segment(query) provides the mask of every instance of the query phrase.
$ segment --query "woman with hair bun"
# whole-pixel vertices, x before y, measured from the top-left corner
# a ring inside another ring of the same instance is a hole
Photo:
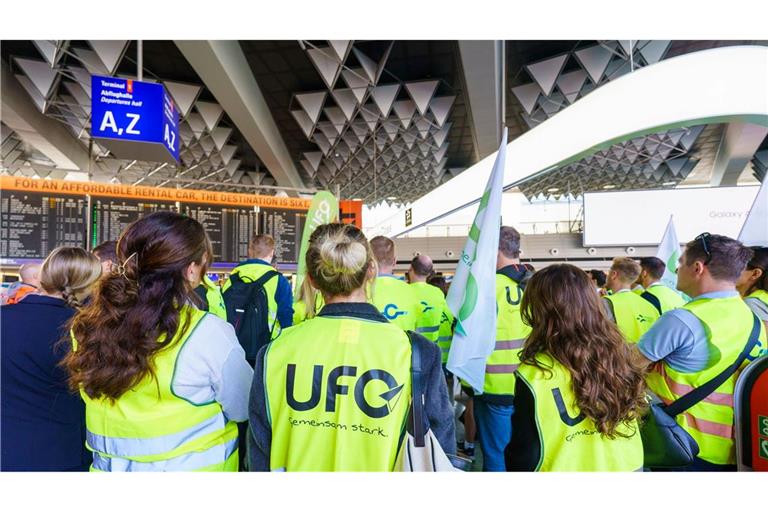
[[[521,350],[514,397],[513,436],[504,453],[507,471],[638,471],[643,467],[643,451],[638,422],[646,409],[644,372],[633,360],[629,346],[614,323],[605,316],[591,280],[584,271],[572,265],[558,264],[541,269],[531,277],[522,299],[521,314],[524,323],[532,328]]]
[[[66,372],[58,366],[71,345],[60,342],[68,335],[68,324],[101,274],[101,266],[97,258],[81,248],[61,247],[54,250],[42,263],[40,291],[26,296],[20,303],[0,308],[1,341],[1,411],[0,470],[5,471],[86,471],[92,458],[85,447],[84,405],[78,394],[69,392]]]
[[[117,263],[109,274],[99,281],[92,302],[75,317],[72,325],[73,349],[66,361],[71,387],[80,391],[86,405],[87,446],[93,453],[92,469],[102,471],[238,471],[238,431],[236,422],[247,419],[247,395],[252,373],[232,326],[216,316],[199,310],[194,290],[200,283],[212,256],[211,246],[202,226],[194,219],[171,212],[155,212],[131,224],[117,242]]]
[[[411,352],[418,349],[425,378],[425,414],[432,430],[446,453],[456,453],[453,416],[441,367],[441,355],[438,346],[416,333],[407,333],[381,315],[366,299],[366,286],[378,274],[370,246],[362,232],[353,225],[336,223],[319,226],[311,236],[306,257],[307,279],[322,295],[325,304],[316,316],[286,330],[258,353],[250,399],[249,469],[255,471],[392,471],[404,436],[411,398]]]

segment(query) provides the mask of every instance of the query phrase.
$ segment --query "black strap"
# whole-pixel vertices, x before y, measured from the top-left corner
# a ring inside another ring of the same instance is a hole
[[[663,408],[666,413],[673,417],[681,413],[700,402],[711,394],[736,372],[748,356],[754,346],[760,343],[759,339],[760,327],[760,321],[757,316],[753,314],[753,327],[746,345],[733,364],[730,365],[719,374],[707,382],[679,398],[674,402]]]
[[[424,418],[424,386],[423,382],[424,378],[421,354],[416,342],[415,342],[412,331],[406,331],[411,345],[412,383],[412,406],[411,411],[412,425],[414,442],[416,447],[425,447],[425,442],[426,432]]]
[[[663,314],[661,304],[659,298],[647,291],[644,291],[640,296],[647,301],[656,308],[660,315]]]
[[[280,273],[274,270],[270,270],[266,272],[255,281],[246,281],[237,273],[231,274],[230,279],[237,280],[247,284],[254,284],[249,289],[245,304],[244,305],[244,309],[235,313],[235,317],[232,322],[235,329],[236,333],[240,333],[242,319],[245,313],[245,309],[253,302],[255,293],[262,287],[273,277]],[[270,339],[272,333],[270,331]]]

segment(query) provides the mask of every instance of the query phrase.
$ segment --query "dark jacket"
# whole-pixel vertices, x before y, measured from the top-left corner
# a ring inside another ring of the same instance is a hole
[[[0,374],[2,391],[0,401],[1,445],[0,470],[5,471],[72,471],[87,470],[91,462],[90,452],[85,448],[85,408],[80,396],[69,391],[66,382],[68,374],[58,365],[70,344],[57,342],[68,335],[68,323],[75,312],[62,299],[29,294],[22,302],[0,308],[1,340],[0,354],[1,364]]]
[[[412,338],[415,345],[422,355],[422,363],[425,375],[425,413],[431,429],[444,451],[449,454],[455,454],[456,448],[454,419],[445,379],[441,365],[441,353],[439,347],[419,334],[413,333]],[[269,471],[272,430],[269,423],[265,395],[264,368],[264,356],[269,346],[265,346],[258,352],[249,406],[248,462],[250,471]],[[318,316],[335,316],[354,317],[369,320],[384,322],[389,321],[373,306],[366,303],[336,303],[323,306]],[[280,343],[278,338],[274,343]]]

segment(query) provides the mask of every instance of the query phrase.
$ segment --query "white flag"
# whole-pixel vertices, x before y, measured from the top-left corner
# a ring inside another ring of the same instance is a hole
[[[677,282],[677,275],[678,259],[680,256],[680,246],[674,225],[673,217],[671,215],[662,238],[657,250],[656,257],[662,260],[666,265],[664,273],[660,281],[673,290],[676,290]]]
[[[495,350],[496,320],[495,277],[501,216],[501,204],[508,130],[504,129],[501,144],[490,176],[448,293],[447,302],[457,321],[447,364],[448,370],[469,383],[477,393],[482,393],[487,357]]]
[[[747,246],[759,246],[768,247],[768,176],[763,181],[738,237],[738,240]]]

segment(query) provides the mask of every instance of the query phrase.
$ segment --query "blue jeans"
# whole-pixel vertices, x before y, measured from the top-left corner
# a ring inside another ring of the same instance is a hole
[[[477,396],[474,402],[474,412],[483,458],[483,471],[490,472],[502,472],[506,471],[504,456],[504,451],[511,438],[512,432],[511,420],[514,410],[514,405],[497,405],[486,402]]]

